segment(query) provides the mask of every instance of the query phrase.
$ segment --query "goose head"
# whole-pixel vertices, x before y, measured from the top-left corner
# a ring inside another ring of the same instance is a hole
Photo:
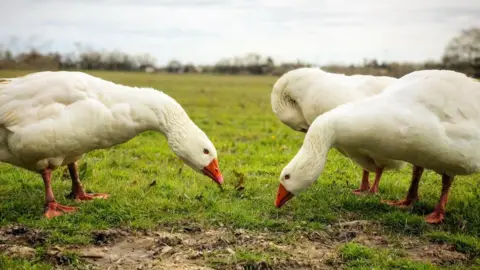
[[[285,98],[282,102],[285,104],[276,104],[272,107],[274,112],[282,123],[294,130],[306,133],[308,131],[309,125],[306,120],[304,116],[302,111],[295,101],[289,98]]]
[[[301,149],[297,155],[292,159],[290,163],[285,166],[280,175],[280,181],[278,189],[276,198],[275,205],[278,208],[282,207],[285,203],[291,199],[296,195],[304,191],[315,182],[318,176],[315,171],[312,167],[312,162],[310,161]]]
[[[278,116],[279,120],[284,124],[288,126],[293,130],[305,133],[308,131],[309,126],[304,117],[301,111],[297,108],[289,107],[290,108],[285,108],[282,114]]]
[[[280,181],[275,202],[275,206],[279,208],[296,195],[304,191],[316,181],[322,172],[326,162],[328,152],[331,147],[333,139],[333,134],[331,129],[318,123],[314,122],[306,134],[303,145],[294,157],[282,170],[280,176]]]
[[[281,122],[289,127],[294,130],[304,132],[308,130],[309,125],[306,120],[302,111],[296,100],[291,97],[290,94],[284,91],[281,93],[277,93],[278,89],[284,89],[278,84],[281,84],[281,80],[278,81],[274,87],[274,89],[271,95],[271,102],[272,110],[277,117]]]
[[[219,167],[216,148],[204,132],[192,123],[184,125],[182,128],[178,128],[178,131],[173,133],[168,136],[168,143],[173,152],[190,167],[196,171],[205,175],[220,185],[223,183],[223,177]]]

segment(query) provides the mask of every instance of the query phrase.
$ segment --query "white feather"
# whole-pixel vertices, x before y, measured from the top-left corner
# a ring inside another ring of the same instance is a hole
[[[271,95],[271,101],[272,109],[276,116],[286,125],[297,131],[303,130],[307,130],[315,119],[319,116],[343,104],[367,98],[379,94],[388,86],[397,81],[396,78],[384,76],[358,75],[349,76],[342,74],[330,73],[317,68],[300,68],[288,72],[278,79],[273,88]],[[387,169],[401,169],[405,164],[399,161],[382,159],[374,159],[361,153],[360,149],[341,146],[337,146],[338,150],[343,154],[349,157],[366,170],[374,173],[377,167]]]
[[[312,124],[305,138],[302,148],[282,172],[281,180],[287,189],[299,192],[305,189],[319,177],[326,161],[326,154],[331,147],[359,149],[359,153],[377,160],[400,160],[450,176],[472,174],[480,171],[480,153],[476,150],[480,148],[480,82],[468,77],[464,74],[446,70],[426,70],[409,73],[385,89],[381,94],[340,106],[318,117]],[[287,173],[299,177],[300,181],[294,179],[286,180],[282,178]],[[302,165],[308,161],[308,168]],[[298,168],[303,168],[307,171],[301,172]],[[320,155],[314,153],[325,153]]]
[[[0,160],[33,171],[40,171],[48,167],[52,169],[78,160],[83,154],[96,149],[105,148],[128,141],[140,133],[149,130],[155,130],[165,135],[172,150],[196,170],[199,171],[218,155],[215,148],[206,135],[194,124],[180,105],[168,95],[154,89],[130,87],[113,83],[81,72],[60,72],[39,72],[16,78],[1,79],[0,90]],[[205,147],[209,149],[209,155],[202,154]]]

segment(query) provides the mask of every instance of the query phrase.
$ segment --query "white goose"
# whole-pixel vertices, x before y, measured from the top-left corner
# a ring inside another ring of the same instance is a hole
[[[330,73],[317,68],[300,68],[288,72],[281,76],[274,85],[271,95],[271,102],[272,110],[282,123],[297,131],[306,132],[313,121],[319,116],[343,104],[362,99],[379,94],[389,85],[398,80],[396,78],[384,76],[358,75],[347,76],[343,74]],[[353,191],[354,194],[359,194],[365,191],[372,193],[377,193],[381,177],[384,170],[401,169],[405,164],[404,162],[389,160],[373,160],[358,153],[358,149],[336,147],[340,152],[349,157],[357,163],[363,168],[362,180],[359,188]],[[369,172],[375,172],[376,176],[373,184],[370,188],[369,177]]]
[[[51,179],[52,171],[60,166],[67,165],[72,179],[72,190],[71,197],[80,200],[90,200],[94,198],[107,198],[109,194],[87,194],[82,187],[78,174],[76,162],[86,153],[95,149],[107,148],[128,141],[140,133],[149,130],[157,131],[165,136],[172,151],[193,169],[206,175],[219,184],[224,181],[219,169],[216,149],[205,133],[194,124],[183,109],[174,99],[159,91],[149,88],[137,88],[120,85],[80,72],[39,72],[16,78],[0,79],[0,160],[42,175],[46,192],[46,199],[44,215],[49,218],[75,211],[75,207],[64,206],[57,203],[52,192]]]
[[[426,70],[411,73],[401,78],[382,93],[376,96],[341,106],[317,118],[313,123],[306,135],[303,145],[297,154],[281,172],[279,188],[275,206],[280,207],[294,195],[299,193],[316,181],[324,167],[329,149],[334,146],[358,148],[363,155],[379,160],[386,159],[402,160],[417,166],[419,170],[413,174],[411,186],[405,200],[397,201],[385,201],[390,204],[405,207],[418,200],[418,186],[423,168],[433,170],[442,175],[442,193],[434,211],[425,218],[427,223],[440,223],[444,218],[449,190],[455,175],[469,175],[480,171],[480,87],[480,82],[456,72],[444,70]]]

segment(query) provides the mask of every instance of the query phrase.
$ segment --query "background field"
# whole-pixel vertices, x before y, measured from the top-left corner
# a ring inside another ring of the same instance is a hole
[[[255,267],[291,268],[294,262],[295,267],[309,269],[314,265],[321,267],[425,269],[446,267],[451,268],[480,267],[480,195],[477,175],[456,178],[451,192],[444,224],[435,227],[424,223],[423,216],[433,210],[440,193],[440,177],[431,171],[425,171],[420,188],[420,202],[410,211],[397,210],[381,204],[380,199],[399,199],[404,197],[410,180],[411,166],[399,172],[386,172],[381,183],[379,196],[353,196],[350,191],[359,185],[361,169],[333,149],[330,153],[325,170],[314,186],[288,203],[281,209],[276,209],[273,204],[277,190],[279,173],[301,146],[304,135],[290,130],[276,119],[270,108],[270,90],[277,77],[257,76],[172,75],[110,72],[89,72],[94,75],[126,85],[152,87],[163,91],[175,98],[185,109],[190,116],[207,134],[216,146],[226,188],[222,192],[211,180],[192,171],[171,152],[163,136],[153,132],[143,133],[127,143],[108,149],[89,152],[81,162],[83,182],[88,191],[110,193],[110,199],[78,204],[63,197],[70,191],[70,181],[62,169],[55,171],[53,185],[57,200],[64,205],[82,206],[78,213],[48,220],[42,218],[44,188],[40,176],[5,164],[0,166],[0,268],[48,268],[52,265],[74,268],[80,268],[99,263],[82,253],[84,248],[119,243],[126,238],[151,237],[157,245],[161,233],[180,233],[181,244],[164,243],[158,247],[160,255],[153,255],[152,264],[165,265],[173,255],[163,249],[167,245],[179,254],[184,249],[200,252],[198,256],[186,259],[190,265],[204,265],[216,268]],[[36,255],[23,259],[8,250],[12,244],[36,247]],[[0,77],[18,76],[29,72],[0,71]],[[218,233],[218,238],[198,239],[201,234]],[[190,241],[206,241],[204,246],[187,246]],[[240,241],[238,235],[248,236],[252,241]],[[224,239],[221,245],[213,246],[219,239]]]

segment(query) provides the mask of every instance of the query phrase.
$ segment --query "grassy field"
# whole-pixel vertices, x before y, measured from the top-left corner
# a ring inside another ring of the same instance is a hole
[[[87,191],[110,193],[110,199],[79,203],[68,200],[63,196],[70,192],[71,182],[62,169],[55,171],[53,185],[57,200],[62,204],[82,207],[79,212],[50,220],[42,218],[44,187],[40,176],[5,164],[0,164],[0,269],[49,269],[53,264],[68,268],[83,268],[94,264],[107,268],[108,263],[101,265],[90,257],[82,255],[85,248],[110,247],[109,252],[126,238],[133,244],[138,238],[153,239],[161,255],[152,255],[151,264],[160,267],[172,261],[171,267],[178,263],[165,247],[171,247],[176,253],[197,252],[198,257],[186,257],[183,268],[188,268],[186,263],[225,269],[240,267],[255,269],[266,265],[278,269],[295,267],[309,269],[315,265],[320,268],[383,269],[423,269],[480,267],[480,195],[477,175],[456,178],[450,195],[445,222],[440,226],[426,225],[422,217],[433,210],[440,194],[441,180],[434,172],[426,171],[420,185],[420,201],[409,211],[395,209],[381,204],[379,199],[399,199],[405,196],[410,179],[411,167],[398,172],[385,172],[378,196],[353,196],[350,191],[358,186],[361,176],[360,168],[334,150],[330,152],[325,170],[314,186],[279,209],[274,208],[279,173],[301,146],[304,135],[289,129],[276,119],[270,108],[270,91],[276,77],[186,75],[167,75],[111,72],[91,72],[91,74],[126,85],[153,87],[169,94],[182,105],[195,123],[206,132],[217,148],[220,166],[225,179],[225,188],[222,192],[210,179],[192,171],[171,152],[164,137],[158,133],[146,132],[126,143],[112,148],[88,153],[80,163],[82,180]],[[35,247],[35,255],[23,257],[8,251],[8,244]],[[0,77],[10,77],[27,73],[18,71],[0,71]],[[170,240],[159,246],[159,238]],[[172,239],[180,239],[180,244],[171,243]]]

